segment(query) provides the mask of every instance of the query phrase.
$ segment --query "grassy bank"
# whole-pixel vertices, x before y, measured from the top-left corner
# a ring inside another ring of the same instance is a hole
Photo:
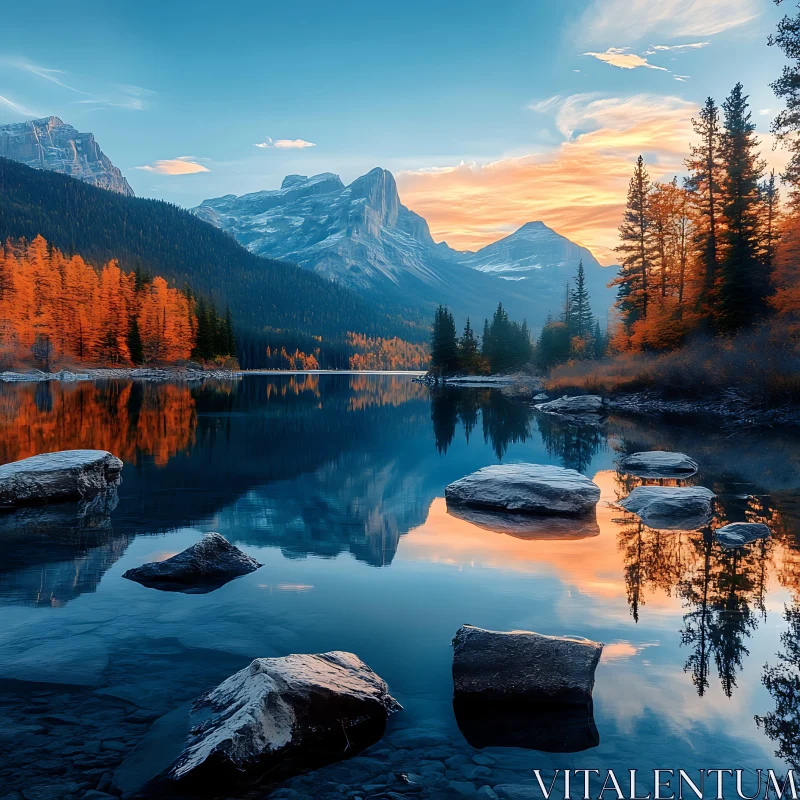
[[[552,369],[544,382],[547,392],[572,394],[589,393],[602,395],[657,390],[666,398],[706,398],[733,390],[753,400],[772,406],[800,403],[800,344],[796,333],[786,327],[771,326],[729,338],[711,338],[696,341],[676,351],[658,354],[654,353],[620,354],[601,361],[584,361],[561,365]]]

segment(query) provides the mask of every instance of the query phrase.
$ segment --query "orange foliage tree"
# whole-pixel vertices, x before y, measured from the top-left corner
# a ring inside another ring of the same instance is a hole
[[[96,270],[77,255],[68,257],[38,236],[32,241],[7,242],[0,249],[0,356],[7,366],[33,358],[48,365],[59,360],[124,365],[133,362],[173,362],[189,358],[195,344],[196,324],[193,303],[184,292],[169,287],[162,277],[137,282],[135,274],[122,271],[115,260]],[[138,347],[130,337],[135,327],[141,340],[141,353],[130,352]]]

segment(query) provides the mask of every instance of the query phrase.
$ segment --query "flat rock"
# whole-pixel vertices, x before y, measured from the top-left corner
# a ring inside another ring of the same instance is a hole
[[[698,464],[685,454],[665,451],[649,451],[634,453],[625,457],[620,463],[620,471],[644,478],[685,478],[694,475],[698,470]]]
[[[169,591],[178,591],[187,593],[205,593],[218,588],[234,578],[253,572],[261,567],[260,563],[230,543],[218,533],[207,533],[200,541],[174,556],[161,562],[151,562],[124,572],[123,577],[153,588]]]
[[[696,530],[709,524],[713,518],[713,503],[715,496],[712,491],[704,487],[677,487],[641,486],[635,488],[628,496],[619,503],[624,509],[635,514],[649,527],[673,530]]]
[[[591,514],[580,516],[539,516],[457,506],[449,506],[447,514],[491,532],[505,535],[524,540],[576,540],[600,535],[600,528],[595,515]]]
[[[182,751],[161,777],[167,785],[185,787],[225,787],[250,785],[268,773],[270,782],[316,766],[356,754],[382,737],[388,716],[401,708],[388,692],[386,683],[354,654],[335,651],[321,654],[258,659],[197,700],[192,709],[191,729]]]
[[[100,450],[67,450],[39,455],[0,466],[0,508],[14,508],[18,506],[76,499],[107,490],[119,484],[123,462],[109,452]]]
[[[454,637],[453,679],[456,699],[508,700],[561,705],[584,705],[591,702],[595,671],[602,651],[602,644],[585,639],[548,636],[526,631],[498,632],[463,624]]]
[[[604,410],[604,406],[602,397],[595,395],[584,395],[571,397],[566,396],[544,403],[539,404],[534,407],[538,410],[547,413],[552,413],[566,415],[602,414]]]
[[[769,527],[761,523],[743,523],[739,522],[726,525],[714,531],[714,538],[724,547],[730,549],[743,546],[758,540],[769,538],[771,534]]]
[[[473,508],[498,509],[526,514],[545,515],[579,515],[588,513],[595,507],[600,497],[600,488],[585,476],[574,470],[552,466],[522,463],[493,465],[481,469],[447,486],[445,493],[448,506],[465,506]]]

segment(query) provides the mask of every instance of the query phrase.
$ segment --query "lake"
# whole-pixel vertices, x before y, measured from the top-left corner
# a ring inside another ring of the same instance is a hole
[[[107,785],[116,768],[159,718],[260,657],[339,650],[353,651],[383,678],[404,709],[391,717],[384,739],[355,758],[292,779],[271,791],[273,797],[493,797],[483,786],[498,787],[499,797],[525,797],[503,787],[535,787],[534,769],[613,769],[620,776],[632,769],[746,769],[746,790],[755,793],[754,769],[784,770],[800,761],[800,441],[792,431],[723,429],[718,420],[662,420],[612,416],[600,425],[568,425],[507,400],[495,389],[430,390],[405,375],[333,375],[251,375],[235,383],[157,384],[131,382],[0,384],[0,464],[60,448],[106,448],[124,460],[118,505],[109,518],[84,527],[71,519],[17,511],[0,518],[0,798],[64,800]],[[556,753],[491,745],[479,750],[469,744],[453,712],[450,640],[463,622],[487,628],[587,637],[605,643],[594,690],[594,719],[600,743],[577,752]],[[447,513],[445,485],[487,464],[519,460],[577,468],[602,488],[596,524],[509,534]],[[773,538],[735,550],[723,550],[707,531],[658,533],[612,505],[637,483],[615,471],[624,453],[655,449],[687,452],[702,468],[690,482],[714,489],[719,498],[714,528],[729,521],[767,521]],[[177,553],[214,530],[263,563],[263,568],[203,595],[161,592],[121,578],[127,569]]]

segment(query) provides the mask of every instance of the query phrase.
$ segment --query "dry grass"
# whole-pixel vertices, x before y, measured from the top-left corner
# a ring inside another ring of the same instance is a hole
[[[710,397],[732,389],[769,406],[800,402],[800,343],[789,329],[772,326],[730,338],[699,341],[673,352],[660,354],[621,354],[601,362],[580,362],[554,367],[544,384],[549,392],[608,394],[657,389],[667,397],[695,398]]]

